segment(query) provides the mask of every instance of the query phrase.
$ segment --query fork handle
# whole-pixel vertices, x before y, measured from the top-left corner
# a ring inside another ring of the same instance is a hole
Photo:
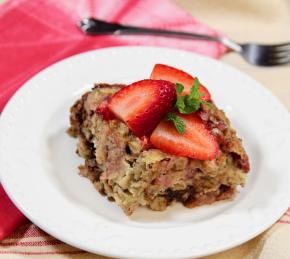
[[[80,25],[81,29],[86,33],[92,35],[110,34],[117,35],[155,35],[159,36],[180,38],[210,41],[218,42],[224,45],[230,49],[237,52],[241,52],[241,47],[240,45],[225,37],[218,37],[209,35],[193,33],[178,31],[159,29],[131,26],[123,25],[116,23],[110,23],[99,20],[93,18],[89,18],[82,21]]]
[[[117,35],[131,35],[154,35],[168,37],[178,38],[191,39],[209,41],[218,42],[224,45],[229,48],[229,49],[238,52],[242,51],[241,50],[241,46],[236,43],[225,37],[218,37],[202,34],[191,33],[185,32],[168,30],[158,29],[152,29],[140,27],[128,26],[124,26],[124,28],[121,28],[117,30],[112,34]]]

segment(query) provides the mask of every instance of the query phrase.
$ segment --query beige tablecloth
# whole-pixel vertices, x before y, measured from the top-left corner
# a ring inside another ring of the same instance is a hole
[[[240,42],[251,41],[270,43],[286,41],[290,41],[290,0],[178,0],[174,0],[178,5],[190,12],[193,16],[217,29],[224,32],[232,38]],[[286,259],[290,258],[290,209],[284,216],[271,228],[252,240],[240,246],[224,252],[204,258],[209,259],[277,259]],[[0,258],[4,257],[13,259],[31,257],[38,258],[42,244],[50,244],[45,246],[47,254],[41,254],[41,258],[79,258],[84,259],[95,258],[93,259],[106,258],[101,256],[90,254],[64,244],[50,236],[42,234],[34,225],[25,225],[17,234],[5,240],[1,249],[3,251],[13,249],[13,242],[21,242],[25,236],[25,241],[30,240],[36,244],[35,247],[29,247],[29,251],[22,250],[13,254],[0,253]],[[248,64],[237,54],[231,53],[222,58],[223,61],[232,65],[249,74],[258,80],[284,103],[286,107],[290,110],[290,66],[285,67],[267,68],[256,67]]]

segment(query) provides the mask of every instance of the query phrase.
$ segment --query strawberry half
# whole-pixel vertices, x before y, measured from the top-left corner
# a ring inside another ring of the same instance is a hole
[[[171,82],[160,80],[141,80],[125,87],[120,90],[111,97],[108,106],[115,116],[127,123],[128,126],[136,136],[141,137],[145,135],[150,135],[161,120],[172,108],[176,99],[176,94],[175,85]]]
[[[114,115],[108,107],[108,99],[106,99],[102,101],[96,109],[96,111],[95,112],[103,117],[104,120],[110,120],[115,119],[115,116]]]
[[[155,79],[166,80],[171,82],[175,84],[179,83],[183,84],[184,88],[184,94],[189,94],[190,90],[194,83],[195,78],[183,71],[173,67],[167,65],[161,64],[156,64],[154,67],[150,77],[151,79]],[[209,91],[202,85],[200,85],[199,91],[202,95],[201,99],[205,101],[209,101],[211,98]]]
[[[184,122],[186,127],[184,135],[179,134],[172,123],[164,120],[160,122],[156,129],[153,132],[150,138],[152,145],[161,150],[167,153],[179,156],[183,156],[201,160],[210,160],[215,158],[218,152],[219,148],[218,144],[215,138],[207,128],[204,123],[197,114],[184,115],[182,114],[177,114]]]

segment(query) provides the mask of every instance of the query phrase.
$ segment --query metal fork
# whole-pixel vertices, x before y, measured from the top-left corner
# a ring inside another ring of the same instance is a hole
[[[177,31],[139,27],[123,25],[116,23],[111,23],[92,18],[86,18],[81,20],[78,25],[83,32],[90,35],[102,35],[106,34],[121,35],[137,34],[142,35],[155,35],[159,36],[172,37],[219,42],[227,47],[228,51],[234,51],[242,55],[245,60],[252,64],[262,66],[273,66],[290,64],[290,42],[286,43],[271,45],[264,45],[253,43],[239,44],[226,37],[221,37]]]

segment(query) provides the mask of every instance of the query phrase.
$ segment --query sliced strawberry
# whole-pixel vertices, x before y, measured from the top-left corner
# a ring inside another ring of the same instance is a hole
[[[164,120],[160,122],[156,129],[153,132],[150,138],[150,142],[157,148],[167,153],[179,156],[183,156],[201,160],[210,160],[215,158],[217,154],[219,149],[218,144],[215,138],[207,128],[204,123],[197,114],[193,114],[187,115],[177,114],[184,122],[186,127],[184,135],[179,134],[172,123]]]
[[[106,99],[100,103],[98,107],[97,107],[95,112],[103,117],[104,120],[111,120],[116,118],[115,116],[108,107],[108,99]]]
[[[150,77],[152,79],[157,79],[166,80],[171,82],[175,84],[179,83],[183,84],[184,88],[184,94],[189,94],[190,90],[194,83],[195,78],[183,71],[173,67],[161,64],[156,64],[154,67]],[[200,85],[199,91],[202,95],[201,99],[205,101],[209,101],[211,98],[210,94],[206,87],[202,85]]]
[[[176,99],[175,85],[171,82],[160,80],[141,80],[125,87],[121,89],[110,98],[109,105],[109,109],[120,119],[126,122],[128,126],[136,136],[141,137],[145,135],[150,135],[154,129],[164,116],[171,110]]]

